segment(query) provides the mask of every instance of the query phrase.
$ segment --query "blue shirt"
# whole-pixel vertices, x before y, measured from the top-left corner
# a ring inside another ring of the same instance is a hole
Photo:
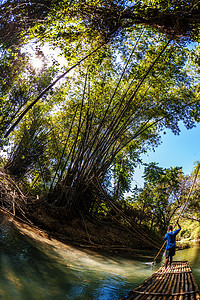
[[[164,241],[165,239],[167,243],[166,244],[166,250],[171,248],[175,248],[176,244],[176,236],[180,230],[181,229],[178,229],[174,231],[171,231],[165,234]]]

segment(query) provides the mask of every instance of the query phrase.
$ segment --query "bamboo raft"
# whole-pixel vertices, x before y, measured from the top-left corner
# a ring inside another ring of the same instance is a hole
[[[171,268],[166,268],[162,267],[149,278],[145,281],[138,287],[132,290],[126,297],[120,299],[122,300],[141,299],[149,299],[156,300],[160,299],[167,300],[185,300],[200,299],[198,287],[196,283],[193,275],[189,265],[187,261],[177,261],[173,262]]]

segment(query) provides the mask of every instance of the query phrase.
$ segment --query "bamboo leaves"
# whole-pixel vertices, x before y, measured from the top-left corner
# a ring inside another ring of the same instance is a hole
[[[15,94],[15,98],[25,103],[17,112],[15,119],[5,134],[7,138],[12,131],[15,137],[15,143],[20,145],[24,144],[27,151],[27,159],[24,159],[24,173],[28,172],[32,182],[40,173],[40,179],[44,184],[40,194],[48,192],[48,202],[55,205],[70,206],[68,211],[76,213],[81,209],[90,211],[95,199],[94,186],[97,182],[103,185],[108,178],[112,181],[112,171],[117,164],[121,164],[121,169],[117,171],[118,177],[114,193],[116,200],[125,190],[129,189],[133,168],[139,159],[140,154],[157,145],[159,138],[159,133],[166,127],[172,129],[175,134],[179,132],[178,124],[181,119],[190,129],[198,119],[200,111],[196,101],[196,90],[197,84],[187,71],[186,66],[188,52],[181,43],[177,44],[174,40],[176,33],[169,38],[143,26],[126,26],[125,19],[124,3],[111,7],[102,7],[102,3],[74,3],[69,7],[67,2],[60,1],[57,11],[51,6],[48,17],[43,23],[31,27],[32,37],[37,37],[44,42],[48,41],[52,47],[60,47],[66,59],[67,66],[64,72],[56,76],[54,66],[50,67],[50,71],[44,70],[42,74],[34,74],[34,80],[30,79],[31,89],[25,84],[29,92],[27,99],[25,93],[20,93],[20,89]],[[19,151],[14,160],[18,161],[26,155]],[[95,21],[103,13],[102,23],[98,25]],[[28,150],[36,158],[31,161],[28,160]],[[30,137],[29,143],[24,143],[24,139],[25,133]],[[111,13],[117,14],[110,22],[107,17]],[[73,74],[64,81],[64,77],[73,69]],[[38,118],[32,118],[37,108],[39,112]],[[69,191],[73,191],[73,196],[69,202]],[[128,8],[125,12],[130,14],[132,10]],[[35,156],[34,151],[39,154],[44,154]],[[88,26],[95,23],[94,27]],[[34,136],[38,133],[38,139]],[[98,36],[97,41],[93,38]],[[105,28],[104,33],[101,26]],[[28,75],[24,72],[22,76]],[[12,92],[16,90],[12,87]],[[43,135],[44,131],[48,134]],[[125,180],[126,175],[129,179]]]

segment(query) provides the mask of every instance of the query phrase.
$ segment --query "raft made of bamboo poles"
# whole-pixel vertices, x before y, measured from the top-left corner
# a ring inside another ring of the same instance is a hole
[[[187,261],[175,261],[170,268],[165,269],[164,266],[162,267],[149,278],[140,285],[131,291],[129,293],[126,297],[120,299],[122,300],[141,299],[149,299],[156,300],[160,299],[167,300],[189,300],[200,299],[198,287],[196,283],[193,275],[189,265]]]

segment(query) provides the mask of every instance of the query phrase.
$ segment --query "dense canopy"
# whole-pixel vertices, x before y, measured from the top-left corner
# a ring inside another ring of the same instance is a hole
[[[145,189],[133,191],[132,200],[126,200],[125,193],[131,190],[135,167],[141,162],[141,154],[153,149],[160,143],[162,130],[170,128],[176,134],[180,133],[179,125],[182,121],[188,130],[193,128],[200,118],[199,88],[200,60],[199,55],[200,5],[198,1],[48,1],[1,1],[0,32],[0,51],[1,56],[0,69],[1,84],[0,89],[0,104],[1,116],[0,133],[2,150],[8,148],[8,159],[2,163],[5,172],[15,179],[22,190],[26,193],[41,199],[49,209],[61,209],[65,219],[82,218],[86,216],[102,219],[110,217],[124,226],[130,227],[152,246],[154,243],[145,231],[145,226],[156,232],[155,223],[163,231],[183,202],[184,192],[179,200],[180,188],[185,180],[180,167],[163,170],[151,165],[147,169],[149,174],[159,176],[155,181],[146,177]],[[136,213],[135,202],[140,208]],[[145,223],[142,228],[142,217]],[[62,63],[58,62],[61,55]]]

